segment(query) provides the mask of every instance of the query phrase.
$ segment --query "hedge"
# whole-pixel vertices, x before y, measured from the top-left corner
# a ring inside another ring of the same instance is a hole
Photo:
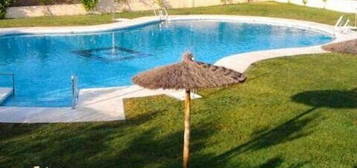
[[[25,6],[29,6],[42,5],[44,4],[41,4],[40,0],[15,0],[11,5],[12,7]],[[80,0],[54,0],[50,1],[47,2],[49,2],[48,5],[59,4],[76,4],[81,3]]]

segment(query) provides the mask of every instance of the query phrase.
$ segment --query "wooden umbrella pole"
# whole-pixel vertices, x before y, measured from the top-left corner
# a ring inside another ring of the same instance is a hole
[[[189,148],[190,140],[190,107],[191,101],[190,90],[188,89],[186,89],[185,105],[184,122],[184,138],[183,155],[183,168],[189,168],[190,152],[190,146]]]

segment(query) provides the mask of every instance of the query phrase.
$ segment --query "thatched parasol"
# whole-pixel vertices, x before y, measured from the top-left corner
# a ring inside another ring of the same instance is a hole
[[[195,89],[204,88],[210,88],[226,86],[238,83],[244,82],[246,78],[243,74],[230,69],[200,62],[193,61],[193,57],[191,53],[185,53],[183,56],[183,61],[179,63],[171,65],[155,68],[149,71],[141,73],[133,78],[133,82],[145,88],[152,89],[185,89],[186,97],[185,96],[184,135],[183,162],[183,167],[188,168],[189,158],[189,151],[190,129],[190,118],[191,90]]]

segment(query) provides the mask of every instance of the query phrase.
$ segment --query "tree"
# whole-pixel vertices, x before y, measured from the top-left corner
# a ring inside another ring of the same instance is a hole
[[[94,10],[98,3],[98,0],[81,0],[81,2],[84,6],[87,11],[91,11]]]
[[[327,5],[327,1],[329,0],[323,0],[324,4],[324,7],[323,8],[325,9]]]
[[[0,19],[1,19],[5,18],[6,12],[7,7],[11,5],[10,4],[14,1],[10,0],[0,0]]]
[[[303,4],[306,6],[308,2],[308,0],[303,0]]]

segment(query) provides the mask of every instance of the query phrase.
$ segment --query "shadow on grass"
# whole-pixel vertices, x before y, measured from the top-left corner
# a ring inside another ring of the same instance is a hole
[[[296,102],[308,105],[315,107],[339,108],[357,108],[357,88],[349,90],[326,90],[308,91],[297,94],[292,97],[292,100]]]
[[[20,124],[4,123],[0,123],[0,140],[2,141],[20,136],[28,134],[32,132],[41,127],[41,124]]]
[[[25,125],[19,124],[6,124],[0,125],[0,130],[7,133],[0,135],[0,167],[31,167],[36,166],[57,168],[58,167],[84,167],[88,168],[105,167],[126,167],[130,168],[139,167],[181,167],[181,163],[183,132],[182,128],[171,131],[161,130],[159,122],[157,125],[147,124],[149,122],[156,122],[158,117],[165,111],[150,111],[144,114],[131,117],[126,121],[98,123],[82,123],[60,124],[29,124]],[[200,151],[207,146],[205,140],[215,132],[214,126],[211,124],[198,123],[192,127],[192,140],[191,147],[194,153]],[[19,133],[12,134],[13,130]]]
[[[296,102],[312,106],[313,107],[296,116],[272,129],[267,129],[259,130],[253,134],[253,139],[219,155],[213,156],[204,156],[199,159],[211,158],[205,160],[212,167],[228,167],[241,166],[239,165],[231,165],[230,160],[245,152],[258,150],[271,147],[279,144],[286,143],[309,135],[313,132],[304,130],[302,129],[311,128],[317,125],[320,117],[319,113],[312,113],[317,109],[324,107],[331,108],[357,108],[357,89],[354,89],[345,91],[333,90],[311,91],[303,92],[293,96],[292,100]],[[284,161],[282,157],[275,157],[268,160],[259,166],[262,168],[267,167],[273,168],[274,167],[279,167]],[[295,168],[302,167],[309,162],[305,162],[296,163],[288,166]]]
[[[272,158],[267,161],[259,166],[257,167],[262,168],[271,168],[278,167],[283,163],[283,159],[280,157],[275,157],[273,158]]]
[[[102,124],[71,124],[71,127],[63,127],[52,130],[57,132],[46,135],[27,136],[20,143],[16,139],[6,138],[10,142],[1,145],[0,165],[8,167],[31,167],[37,165],[43,167],[47,166],[56,168],[57,167],[126,167],[130,168],[141,167],[181,167],[183,130],[170,132],[166,134],[162,135],[158,127],[152,127],[144,130],[140,130],[140,133],[133,133],[132,126],[138,126],[153,119],[162,112],[158,111],[134,117],[127,121],[123,122],[114,122]],[[201,123],[194,125],[192,129],[192,143],[191,147],[192,151],[192,167],[204,167],[208,165],[213,168],[232,167],[229,158],[232,156],[248,150],[253,150],[274,145],[295,137],[290,135],[302,128],[309,120],[296,121],[301,117],[309,113],[309,110],[284,124],[268,132],[264,133],[253,140],[221,155],[217,156],[213,154],[200,154],[202,150],[211,144],[206,144],[206,139],[213,135],[217,131],[213,123],[209,123],[205,124]],[[277,167],[283,162],[283,158],[277,157],[269,160],[259,167]],[[121,144],[114,144],[117,142],[121,143],[126,141],[117,141],[117,137],[127,139],[127,143]],[[33,130],[33,134],[41,132],[40,128]],[[282,131],[290,126],[289,130],[281,135]],[[44,124],[37,126],[48,127],[52,125]],[[245,164],[234,165],[237,166]]]
[[[306,127],[310,126],[310,122],[317,119],[320,116],[316,115],[309,115],[317,108],[312,108],[306,111],[305,111],[291,119],[283,123],[272,129],[268,130],[261,130],[253,135],[256,137],[245,143],[235,147],[230,150],[223,153],[210,158],[207,162],[209,162],[212,167],[222,167],[227,163],[233,158],[236,157],[245,152],[258,150],[266,148],[283,143],[285,143],[308,135],[312,132],[306,132],[302,133],[302,129]],[[278,167],[284,160],[280,157],[276,158],[272,158],[265,163],[260,166],[262,167]],[[232,167],[232,165],[225,165],[228,167]],[[233,166],[239,166],[238,164]]]
[[[281,166],[283,162],[284,161],[282,157],[278,156],[280,157],[275,157],[268,160],[264,163],[257,167],[258,168],[277,168]],[[290,165],[286,167],[293,168],[298,168],[302,167],[310,162],[299,162],[297,163],[290,164]]]
[[[118,156],[121,160],[116,164],[120,167],[174,167],[182,167],[182,153],[183,131],[176,131],[163,136],[156,136],[159,134],[156,128],[152,128],[143,132],[138,136],[133,139]],[[201,124],[192,128],[191,150],[193,157],[197,151],[198,152],[202,150],[206,147],[205,140],[212,135],[215,131],[210,125],[206,124]]]
[[[44,167],[115,167],[181,167],[183,133],[182,128],[164,132],[159,123],[153,125],[147,122],[158,122],[157,118],[165,112],[158,110],[131,117],[126,121],[119,122],[62,124],[0,124],[0,165],[6,167],[31,167],[37,165]],[[251,140],[230,149],[219,154],[215,153],[204,153],[205,149],[212,145],[207,139],[219,131],[212,120],[194,124],[192,130],[192,154],[191,167],[209,167],[213,168],[249,166],[237,159],[242,153],[265,149],[280,144],[289,142],[307,136],[312,133],[310,129],[318,124],[319,114],[313,112],[320,107],[341,108],[357,108],[356,95],[356,90],[346,91],[337,91],[310,91],[297,94],[292,97],[293,101],[313,106],[307,110],[271,129],[259,130],[253,134]],[[280,156],[275,156],[257,166],[261,168],[282,166],[284,158]],[[308,163],[303,161],[288,166],[294,168],[301,167]]]
[[[181,167],[183,130],[179,130],[170,132],[162,133],[159,127],[150,127],[142,129],[136,129],[147,122],[151,122],[162,114],[164,111],[152,111],[147,113],[129,118],[129,120],[120,122],[98,123],[56,124],[43,124],[27,125],[28,127],[21,128],[17,136],[8,137],[1,135],[3,141],[0,145],[0,165],[8,167],[31,167],[37,165],[44,167],[98,167]],[[191,167],[204,167],[208,165],[213,168],[232,167],[231,157],[250,150],[257,150],[296,139],[307,135],[299,132],[302,129],[312,120],[317,117],[302,118],[306,115],[312,112],[315,108],[314,107],[269,131],[265,130],[258,132],[252,140],[236,147],[218,156],[210,153],[206,154],[202,154],[202,150],[213,144],[207,144],[207,139],[218,131],[212,122],[200,123],[193,125],[192,132],[192,144],[191,142],[192,156]],[[280,157],[276,157],[268,160],[259,167],[278,167],[284,160]],[[238,161],[238,165],[233,166],[245,166]]]
[[[121,159],[113,148],[111,143],[116,139],[131,133],[131,126],[136,126],[149,121],[158,115],[163,111],[155,111],[132,117],[130,121],[105,122],[93,123],[76,123],[54,124],[0,124],[0,167],[31,167],[35,166],[48,167],[111,167],[116,166],[111,163],[104,163],[101,161],[109,160],[114,163]],[[103,164],[98,166],[97,162]]]

